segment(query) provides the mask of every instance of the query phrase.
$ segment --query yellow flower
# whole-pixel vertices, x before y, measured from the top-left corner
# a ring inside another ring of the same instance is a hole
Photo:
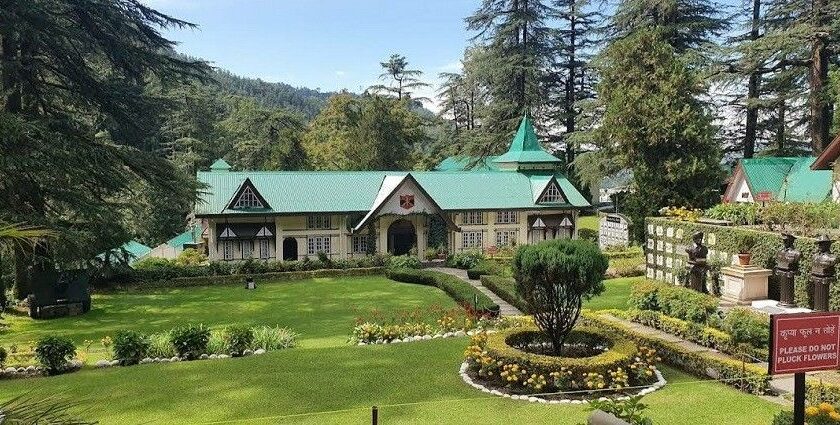
[[[829,413],[829,417],[833,420],[836,421],[840,421],[840,413],[837,412],[837,411],[833,411]]]
[[[819,410],[817,407],[813,406],[807,406],[805,410],[806,415],[810,417],[813,417],[819,414]]]
[[[829,413],[833,411],[834,411],[834,407],[830,404],[826,402],[823,402],[818,405],[820,412],[825,413]]]

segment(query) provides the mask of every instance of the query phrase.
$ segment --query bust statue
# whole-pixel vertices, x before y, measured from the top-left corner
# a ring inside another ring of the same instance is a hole
[[[810,281],[813,286],[813,309],[819,311],[828,311],[829,307],[829,301],[830,285],[835,281],[835,268],[837,260],[836,256],[830,253],[832,241],[825,235],[821,235],[816,241],[817,251],[814,256],[812,264]]]
[[[689,287],[700,292],[706,292],[706,278],[708,248],[702,244],[704,233],[697,231],[692,236],[693,245],[685,249],[688,256],[687,267],[688,271]]]
[[[775,273],[779,283],[779,288],[780,304],[785,307],[795,307],[794,292],[794,280],[799,271],[799,261],[802,253],[794,248],[794,244],[796,239],[792,234],[786,233],[782,233],[783,247],[776,253],[775,260],[776,260]]]

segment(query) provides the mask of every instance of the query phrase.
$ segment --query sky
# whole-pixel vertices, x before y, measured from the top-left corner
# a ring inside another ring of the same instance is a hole
[[[379,63],[395,52],[407,57],[410,67],[424,72],[423,80],[437,86],[437,73],[459,71],[459,61],[471,35],[465,28],[464,19],[478,7],[479,0],[169,0],[143,0],[146,4],[171,16],[197,24],[199,29],[165,31],[167,37],[178,42],[179,52],[209,60],[215,66],[229,70],[238,75],[327,91],[348,90],[356,93],[375,83],[381,71]],[[434,97],[435,87],[416,93],[421,96]]]

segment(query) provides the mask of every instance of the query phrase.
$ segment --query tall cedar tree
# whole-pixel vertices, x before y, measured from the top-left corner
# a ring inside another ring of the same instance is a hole
[[[716,202],[719,196],[718,189],[721,173],[719,151],[712,138],[713,132],[710,118],[697,98],[700,94],[700,82],[686,62],[668,42],[667,32],[652,29],[638,31],[626,38],[615,42],[606,48],[598,60],[601,79],[597,87],[604,109],[602,122],[597,131],[597,137],[602,149],[619,159],[621,165],[632,170],[634,176],[633,191],[624,207],[635,223],[644,223],[644,217],[652,215],[663,206],[676,205],[702,209]],[[644,232],[643,224],[634,228],[635,238],[642,239]]]
[[[560,24],[554,33],[556,38],[553,44],[558,47],[553,66],[556,71],[553,83],[558,87],[552,87],[548,94],[552,101],[553,119],[565,128],[562,136],[549,138],[551,143],[565,146],[565,156],[570,178],[575,176],[572,167],[575,160],[579,142],[576,138],[581,111],[580,101],[594,98],[594,72],[589,65],[592,54],[601,42],[597,36],[601,28],[602,16],[593,8],[589,0],[555,0],[553,18]]]
[[[180,59],[169,54],[174,44],[160,34],[160,28],[193,27],[190,23],[156,12],[137,0],[33,0],[0,2],[0,149],[0,201],[4,206],[0,219],[15,222],[25,221],[54,229],[60,234],[54,243],[38,245],[34,250],[22,245],[15,249],[16,295],[20,299],[29,293],[30,274],[28,268],[36,260],[60,259],[71,263],[126,242],[129,232],[124,222],[122,210],[137,195],[132,189],[139,185],[149,185],[162,196],[191,201],[195,196],[195,188],[157,150],[155,137],[168,105],[143,90],[147,78],[156,78],[163,84],[182,83],[190,79],[204,77],[207,67],[203,62]],[[37,261],[43,267],[49,267],[49,261]]]
[[[546,22],[552,15],[553,9],[545,0],[483,0],[482,5],[474,14],[466,19],[468,29],[478,32],[473,39],[483,50],[475,70],[487,91],[490,102],[484,106],[485,111],[480,114],[484,123],[481,137],[470,149],[470,154],[482,157],[502,153],[517,127],[523,113],[530,110],[538,127],[544,125],[543,112],[545,108],[550,59],[552,55],[551,31]]]
[[[619,39],[630,35],[636,31],[658,27],[664,40],[673,47],[678,54],[682,54],[690,50],[697,51],[704,46],[712,42],[713,38],[723,33],[728,27],[727,20],[721,16],[722,5],[706,0],[624,0],[619,3],[611,25],[613,35]]]
[[[764,35],[751,43],[746,47],[750,54],[750,64],[759,72],[795,71],[799,70],[805,73],[808,87],[807,94],[795,100],[808,102],[808,131],[812,152],[817,155],[831,142],[830,131],[833,112],[833,104],[829,91],[829,64],[837,62],[837,53],[840,49],[840,2],[829,0],[772,0],[768,2],[766,15],[767,29]]]

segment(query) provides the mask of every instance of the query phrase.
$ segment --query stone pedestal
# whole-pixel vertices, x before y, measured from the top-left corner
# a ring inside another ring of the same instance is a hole
[[[746,266],[734,265],[721,268],[722,285],[721,292],[722,300],[739,305],[750,305],[752,301],[767,299],[768,289],[768,277],[772,274],[772,270],[760,268],[756,266]]]

